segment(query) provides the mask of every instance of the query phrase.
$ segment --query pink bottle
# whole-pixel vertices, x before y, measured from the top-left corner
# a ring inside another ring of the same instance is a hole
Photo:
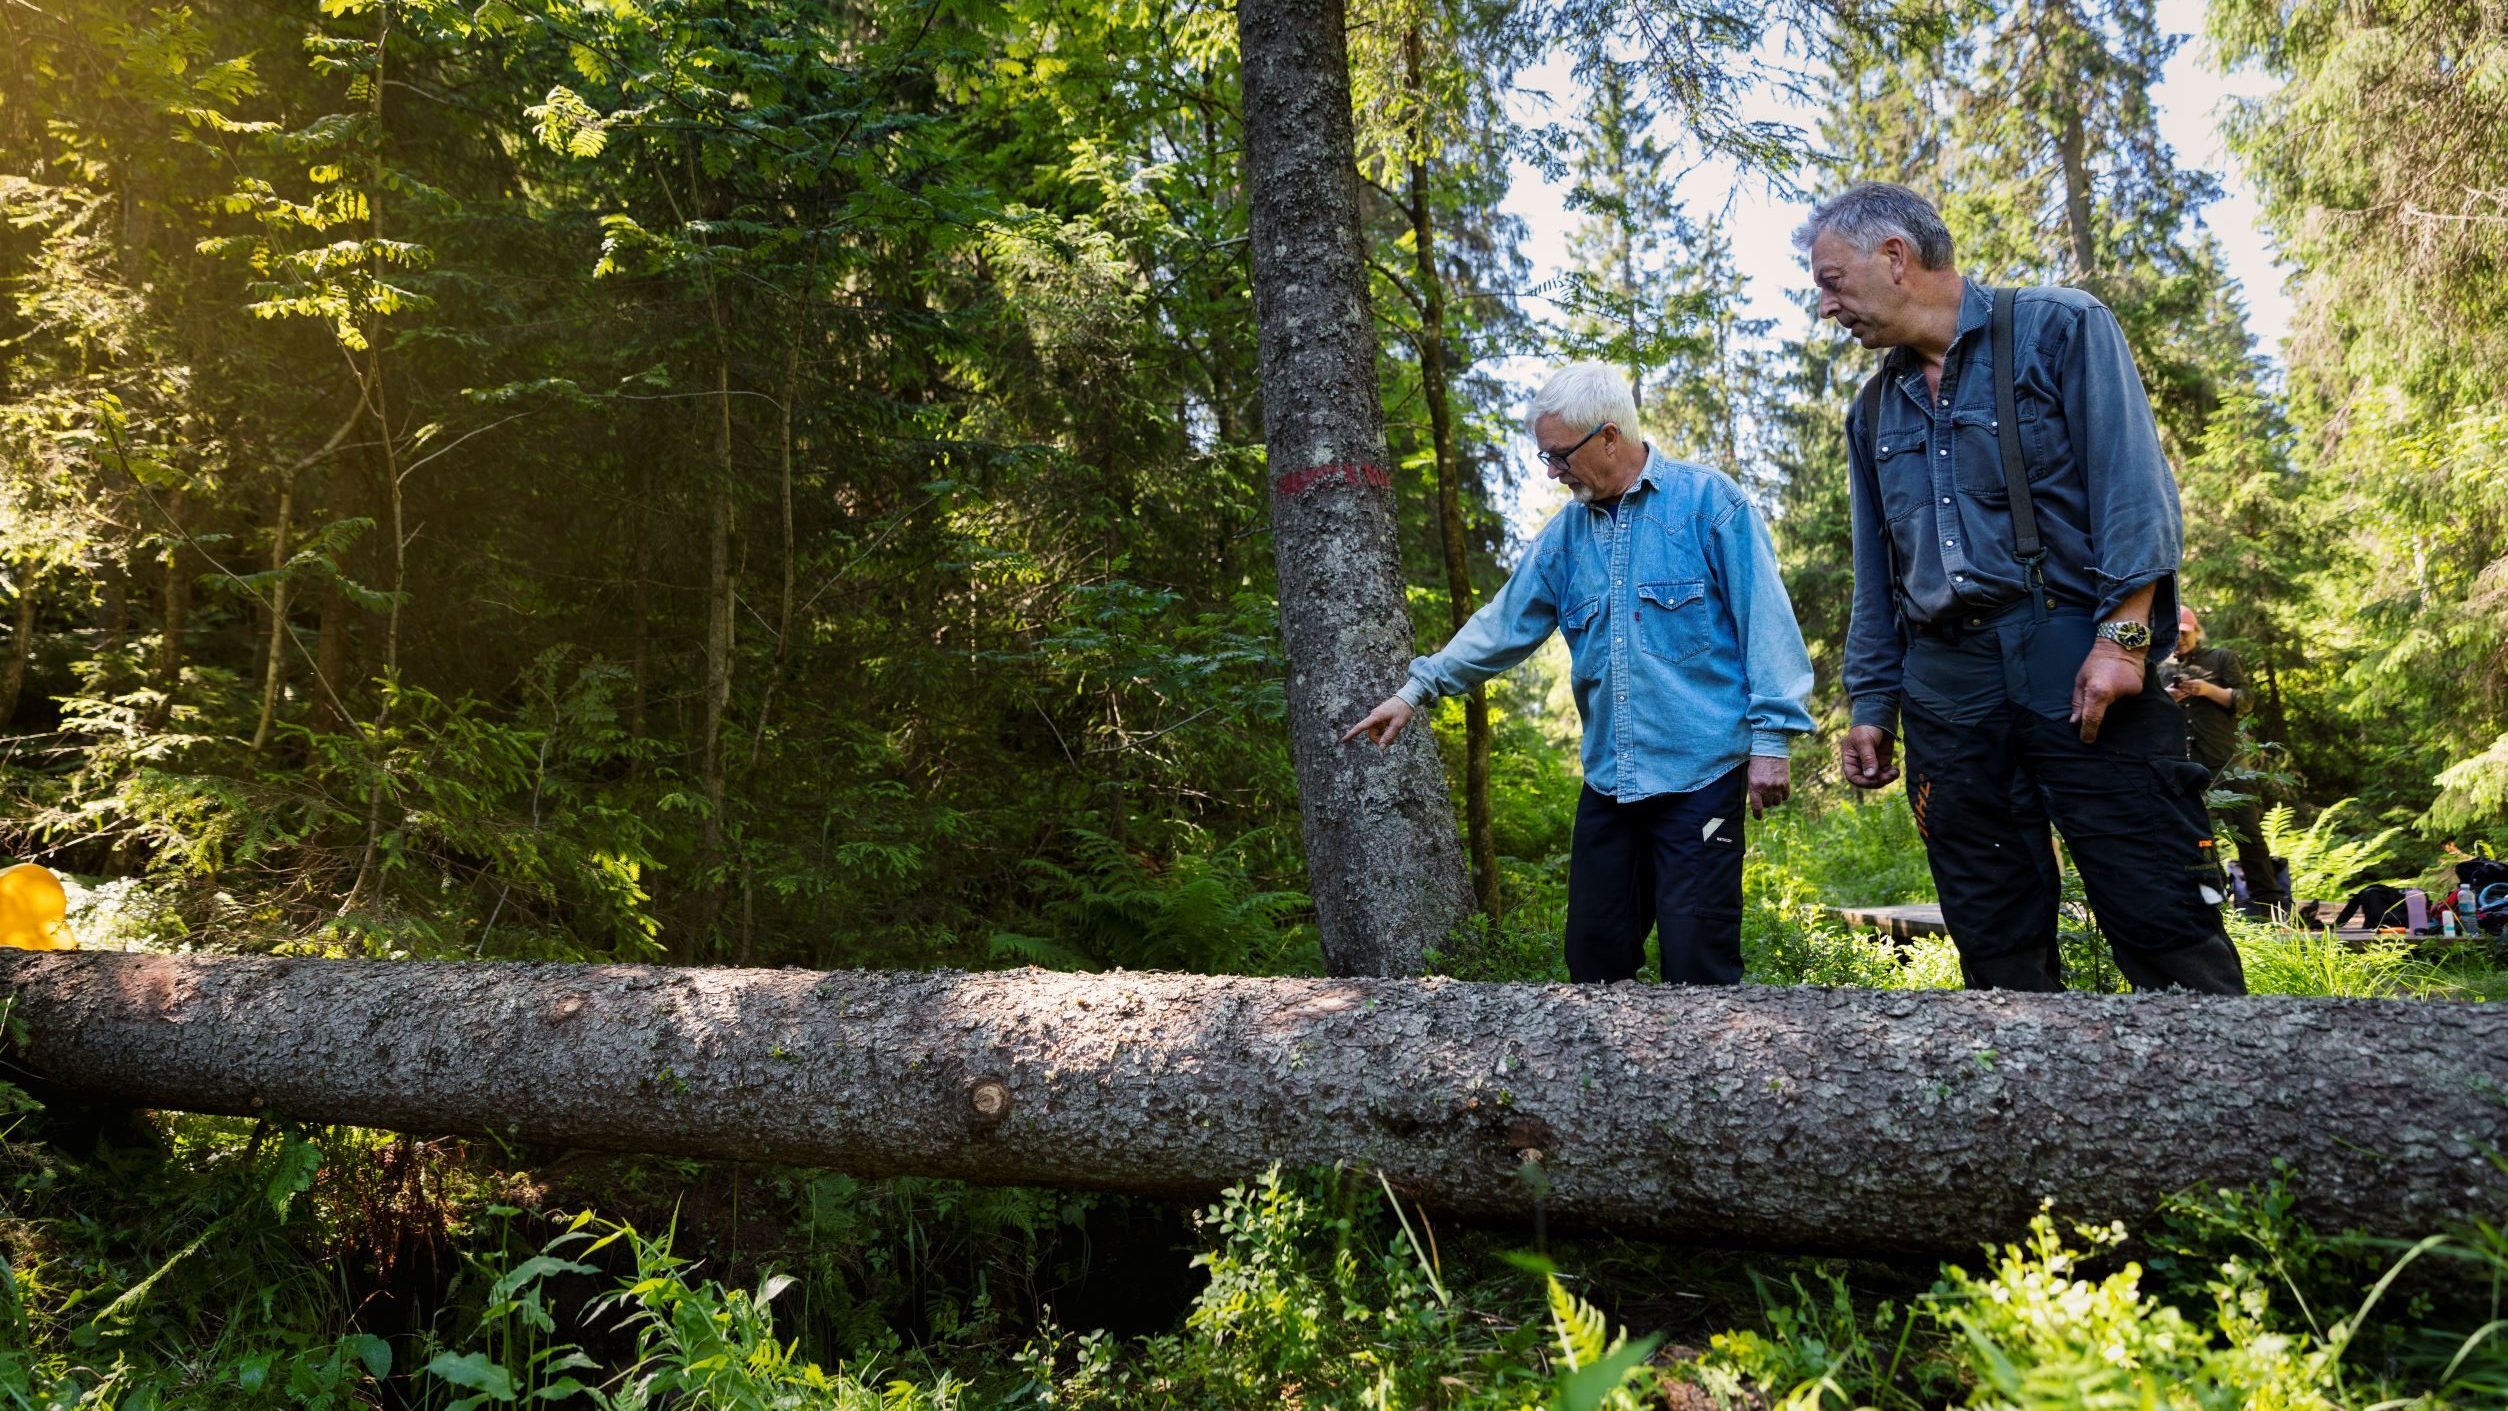
[[[2427,897],[2423,889],[2414,888],[2403,891],[2406,911],[2407,931],[2413,935],[2420,935],[2427,927],[2429,918]]]

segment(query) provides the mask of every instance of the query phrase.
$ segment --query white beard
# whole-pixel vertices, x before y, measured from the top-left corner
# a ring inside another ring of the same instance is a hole
[[[1581,482],[1571,480],[1565,482],[1568,492],[1576,503],[1590,505],[1597,499],[1596,495],[1591,487]]]

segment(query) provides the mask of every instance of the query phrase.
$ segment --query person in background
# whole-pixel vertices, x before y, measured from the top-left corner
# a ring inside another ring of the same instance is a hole
[[[1814,728],[1806,703],[1814,673],[1762,519],[1736,484],[1714,469],[1658,454],[1640,437],[1633,391],[1616,368],[1597,362],[1563,367],[1535,396],[1526,421],[1543,463],[1574,499],[1549,521],[1503,587],[1438,652],[1412,661],[1405,684],[1344,734],[1391,745],[1421,706],[1464,691],[1524,660],[1556,630],[1566,637],[1582,734],[1583,783],[1571,844],[1565,952],[1572,980],[1607,983],[1636,977],[1649,930],[1657,930],[1664,982],[1731,985],[1741,982],[1743,815],[1782,803],[1790,793],[1790,740]]]
[[[2226,890],[2204,802],[2205,773],[2187,757],[2185,716],[2160,690],[2151,660],[2172,650],[2182,535],[2178,492],[2118,320],[2093,295],[2063,287],[1993,291],[1958,272],[1951,234],[1932,204],[1904,186],[1866,182],[1819,205],[1795,235],[1818,290],[1818,311],[1883,359],[1847,414],[1854,585],[1843,676],[1853,723],[1841,743],[1841,772],[1859,789],[1895,781],[1894,736],[1904,731],[1910,804],[1969,988],[2063,989],[2045,819],[2061,832],[2121,971],[2135,988],[2245,994],[2243,966],[2220,917]]]
[[[2180,604],[2178,645],[2168,693],[2186,708],[2190,756],[2219,780],[2237,752],[2238,720],[2252,709],[2254,699],[2238,657],[2226,647],[2206,646],[2201,620],[2193,608]],[[2281,891],[2276,866],[2263,841],[2261,799],[2250,793],[2234,804],[2214,808],[2214,818],[2234,831],[2239,866],[2249,892],[2243,909],[2251,916],[2266,917],[2290,904]]]

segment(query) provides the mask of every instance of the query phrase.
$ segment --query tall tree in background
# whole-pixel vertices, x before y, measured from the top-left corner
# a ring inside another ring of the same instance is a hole
[[[2258,556],[2297,552],[2296,482],[2286,458],[2287,440],[2269,432],[2270,392],[2218,245],[2200,225],[2200,211],[2219,191],[2210,174],[2182,167],[2160,131],[2150,92],[2183,39],[2160,30],[2151,0],[2034,0],[2006,11],[1953,11],[1938,29],[1872,31],[1843,26],[1831,64],[1840,98],[1822,118],[1820,191],[1867,179],[1903,181],[1935,198],[1952,230],[1962,270],[1987,283],[2069,283],[2100,296],[2123,325],[2181,480],[2187,517],[2186,598],[2203,606],[2216,639],[2241,648],[2252,671],[2273,679],[2295,661],[2293,584],[2263,568]],[[1836,381],[1801,347],[1793,355],[1803,387]],[[2214,426],[2226,409],[2234,429]]]
[[[1520,9],[1509,0],[1391,0],[1353,29],[1352,71],[1360,167],[1378,201],[1393,214],[1370,232],[1392,249],[1371,261],[1390,298],[1384,317],[1407,335],[1424,435],[1397,417],[1397,440],[1418,447],[1405,462],[1425,461],[1434,495],[1428,518],[1444,589],[1444,616],[1431,635],[1447,637],[1469,619],[1478,601],[1471,570],[1483,553],[1466,518],[1485,504],[1475,403],[1488,389],[1473,377],[1477,361],[1514,332],[1510,301],[1486,297],[1479,286],[1507,284],[1513,247],[1512,221],[1497,209],[1507,193],[1501,173],[1515,132],[1504,106],[1504,90],[1521,56]],[[1483,683],[1464,698],[1463,766],[1464,830],[1473,888],[1482,913],[1495,922],[1501,907],[1492,778],[1493,726],[1489,688]],[[1408,388],[1387,391],[1401,406],[1415,402]]]
[[[2416,806],[2433,781],[2440,793],[2425,822],[2508,842],[2508,413],[2508,105],[2508,32],[2494,3],[2346,4],[2212,0],[2209,24],[2225,63],[2257,65],[2283,82],[2272,95],[2240,105],[2232,142],[2258,187],[2279,246],[2299,264],[2300,314],[2289,349],[2291,418],[2338,556],[2317,574],[2320,621],[2351,624],[2315,681],[2320,709],[2346,725],[2325,752],[2346,758],[2348,780],[2380,801]]]
[[[1673,155],[1655,131],[1656,116],[1637,64],[1605,60],[1592,67],[1592,86],[1574,122],[1568,168],[1574,178],[1566,202],[1579,213],[1569,239],[1570,269],[1561,282],[1560,301],[1568,318],[1562,341],[1565,352],[1616,363],[1625,370],[1643,413],[1662,369],[1675,362],[1711,359],[1714,345],[1706,332],[1713,296],[1684,275],[1683,263],[1694,260],[1700,234],[1679,200],[1676,179],[1666,170]]]
[[[1411,645],[1399,571],[1382,411],[1378,400],[1342,5],[1336,0],[1247,0],[1238,13],[1254,288],[1260,333],[1264,419],[1273,491],[1273,535],[1283,637],[1289,663],[1289,720],[1309,866],[1326,960],[1339,973],[1416,974],[1470,908],[1471,898],[1432,737],[1410,731],[1389,750],[1340,744],[1341,733],[1401,678]]]

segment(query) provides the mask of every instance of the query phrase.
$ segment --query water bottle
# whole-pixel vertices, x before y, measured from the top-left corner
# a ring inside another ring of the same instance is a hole
[[[2473,885],[2463,884],[2458,887],[2455,894],[2455,908],[2458,926],[2463,935],[2476,936],[2481,934],[2478,916],[2478,902]]]
[[[2444,938],[2453,940],[2459,936],[2457,912],[2454,908],[2443,908],[2441,912],[2441,933]]]

